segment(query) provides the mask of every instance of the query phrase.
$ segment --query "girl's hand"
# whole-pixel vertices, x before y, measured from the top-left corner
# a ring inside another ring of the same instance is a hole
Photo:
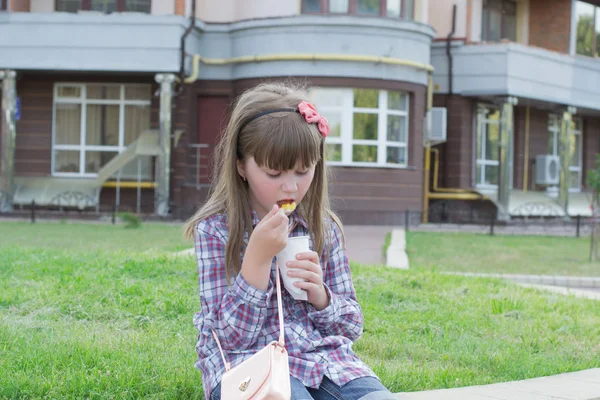
[[[284,211],[275,204],[266,216],[260,221],[254,229],[250,237],[246,254],[250,256],[254,259],[260,261],[260,264],[268,264],[270,266],[272,260],[280,251],[284,249],[287,244],[289,220]]]
[[[316,310],[321,311],[329,305],[329,297],[323,283],[323,272],[319,262],[319,256],[315,251],[298,253],[295,261],[288,261],[287,266],[289,268],[288,275],[291,277],[304,278],[304,282],[301,281],[295,282],[295,286],[307,291],[307,299],[313,306]]]

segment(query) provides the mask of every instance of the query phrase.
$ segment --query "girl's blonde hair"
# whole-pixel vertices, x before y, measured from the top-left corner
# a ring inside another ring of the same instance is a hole
[[[299,103],[308,97],[304,88],[286,83],[263,83],[245,92],[237,99],[225,132],[214,152],[213,187],[207,201],[185,224],[185,237],[192,240],[197,222],[218,213],[225,213],[227,216],[229,235],[226,247],[226,273],[228,283],[231,276],[236,276],[241,269],[240,255],[245,231],[249,238],[253,231],[248,184],[238,174],[237,161],[245,162],[249,157],[253,157],[258,165],[279,171],[296,169],[298,162],[303,169],[315,166],[314,178],[303,200],[298,206],[296,212],[307,221],[314,249],[321,256],[326,246],[326,239],[330,237],[330,218],[342,229],[342,225],[338,217],[330,208],[325,161],[325,140],[319,132],[316,125],[307,123],[298,112],[276,112],[259,117],[244,125],[251,118],[264,111],[282,108],[297,108]]]

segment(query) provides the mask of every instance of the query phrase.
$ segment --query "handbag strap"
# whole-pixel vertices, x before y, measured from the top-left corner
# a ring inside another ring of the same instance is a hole
[[[278,343],[283,347],[285,347],[284,330],[284,322],[282,305],[281,290],[280,278],[279,271],[279,265],[276,265],[276,278],[277,296],[278,312],[280,333]],[[219,349],[226,371],[229,371],[231,368],[230,363],[227,362],[218,337],[217,338],[216,332],[212,328],[212,334],[215,339]]]

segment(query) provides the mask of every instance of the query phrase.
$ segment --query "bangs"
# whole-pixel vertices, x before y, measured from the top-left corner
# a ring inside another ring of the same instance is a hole
[[[293,170],[299,166],[303,169],[307,169],[315,165],[321,159],[323,139],[318,130],[316,124],[308,124],[299,113],[290,113],[280,114],[276,113],[265,118],[259,118],[254,129],[253,138],[249,141],[246,156],[253,156],[258,166],[280,171]]]

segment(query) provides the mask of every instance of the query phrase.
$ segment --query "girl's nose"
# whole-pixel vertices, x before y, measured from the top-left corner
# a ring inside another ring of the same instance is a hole
[[[288,178],[283,181],[282,187],[282,190],[287,193],[292,193],[296,192],[298,188],[295,176],[286,177]]]

